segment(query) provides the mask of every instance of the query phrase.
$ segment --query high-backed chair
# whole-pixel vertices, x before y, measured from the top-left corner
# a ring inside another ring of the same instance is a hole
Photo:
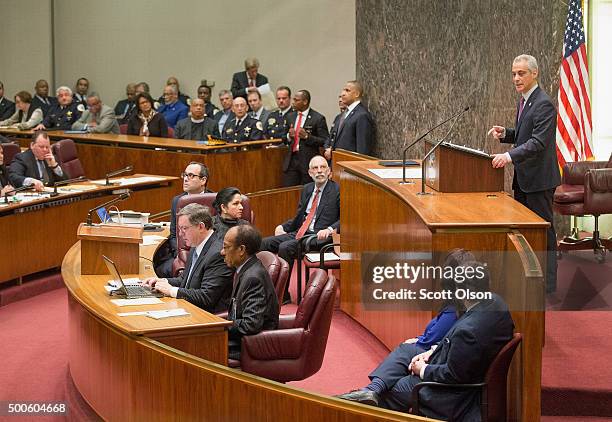
[[[268,251],[261,251],[256,254],[268,272],[275,289],[276,294],[280,305],[282,302],[283,296],[285,289],[285,287],[289,277],[289,265],[285,260]]]
[[[7,169],[15,156],[16,155],[21,152],[20,146],[15,143],[2,143],[0,145],[3,151],[3,157],[4,155],[3,163]]]
[[[120,134],[127,134],[128,125],[126,124],[120,124],[119,127]]]
[[[463,390],[471,388],[479,389],[481,392],[481,419],[483,422],[492,421],[499,422],[506,421],[507,381],[507,373],[514,354],[522,339],[521,333],[515,333],[513,337],[498,353],[486,372],[484,382],[471,384],[448,384],[433,382],[422,382],[416,385],[412,392],[412,400],[413,406],[410,413],[419,415],[419,391],[426,387],[430,388],[461,389]]]
[[[57,142],[52,145],[52,151],[63,170],[66,171],[70,179],[85,176],[85,172],[81,163],[78,157],[76,147],[72,139],[65,139]]]
[[[177,204],[177,221],[175,222],[178,226],[178,212],[185,206],[190,203],[197,203],[206,206],[210,209],[211,215],[215,215],[216,211],[212,205],[216,197],[216,193],[204,193],[202,194],[185,195],[180,198]],[[181,233],[178,230],[176,234],[177,240],[177,256],[173,263],[173,274],[177,274],[185,268],[186,263],[189,253],[190,247],[186,246]],[[251,209],[248,197],[243,195],[243,199],[242,203],[243,207],[243,218],[251,223],[254,223],[254,214]]]
[[[311,280],[306,289],[304,297],[295,314],[291,315],[281,315],[279,319],[279,326],[277,330],[264,331],[256,335],[243,337],[242,341],[240,367],[245,372],[281,382],[300,380],[304,379],[316,373],[322,365],[331,323],[337,286],[334,276],[329,277],[325,271],[316,268],[313,272]]]
[[[564,164],[562,183],[556,190],[554,196],[554,211],[563,215],[579,216],[594,215],[594,225],[593,236],[580,239],[576,228],[571,236],[567,237],[558,244],[558,251],[579,250],[593,249],[597,260],[602,263],[605,259],[606,250],[612,250],[612,238],[602,239],[599,232],[598,219],[600,215],[612,213],[612,154],[608,162],[599,161],[575,162]]]

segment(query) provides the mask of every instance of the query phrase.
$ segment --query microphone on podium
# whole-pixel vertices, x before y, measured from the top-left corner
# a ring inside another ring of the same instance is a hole
[[[128,172],[133,170],[133,167],[134,166],[130,165],[126,167],[121,169],[110,172],[105,175],[106,181],[105,185],[108,186],[112,185],[115,183],[110,183],[109,178],[120,174]]]
[[[123,193],[116,197],[106,202],[95,207],[88,211],[86,225],[91,226],[93,225],[92,221],[92,217],[93,213],[99,209],[109,206],[129,198],[130,196],[130,191]]]
[[[402,172],[403,176],[400,184],[414,184],[414,182],[406,180],[406,155],[407,151],[424,138],[428,135],[434,130],[448,122],[459,117],[471,108],[467,105],[464,109],[450,117],[437,124],[420,136],[403,150],[402,157]]]
[[[456,119],[451,126],[445,135],[431,148],[423,158],[421,167],[422,167],[421,183],[422,187],[421,192],[417,193],[417,195],[425,195],[429,194],[425,192],[425,162],[428,157],[443,143],[451,132],[454,127],[459,120],[459,117],[469,110],[469,105],[464,110],[457,114],[454,118]]]

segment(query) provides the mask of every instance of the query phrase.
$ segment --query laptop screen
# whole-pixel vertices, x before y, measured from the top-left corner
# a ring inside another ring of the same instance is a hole
[[[110,274],[115,282],[116,282],[120,292],[127,294],[123,281],[116,267],[115,263],[106,256],[102,255],[102,257],[107,267]]]
[[[98,216],[100,219],[101,223],[107,223],[112,222],[112,220],[106,208],[102,207],[104,208],[101,208],[96,211]]]

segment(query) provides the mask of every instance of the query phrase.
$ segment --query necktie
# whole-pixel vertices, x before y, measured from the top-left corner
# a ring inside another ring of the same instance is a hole
[[[520,104],[519,106],[519,110],[517,118],[517,123],[520,119],[524,108],[525,101],[525,98],[521,96]]]
[[[302,118],[302,114],[301,111],[298,115],[298,119],[295,127],[294,140],[292,147],[292,152],[297,152],[299,147],[299,131],[301,126]]]
[[[315,215],[318,204],[320,190],[317,187],[311,206],[310,210],[306,218],[300,228],[296,234],[296,239],[302,238],[310,226]]]
[[[194,253],[192,259],[191,265],[188,276],[186,280],[185,288],[188,288],[190,283],[190,278],[192,274],[192,272],[195,266],[199,256],[196,250]]]
[[[253,79],[249,79],[249,86],[251,87],[255,87],[255,80]]]
[[[46,168],[44,162],[41,160],[37,160],[39,170],[40,178],[43,180],[44,184],[48,184],[49,182],[49,176],[46,170]]]
[[[341,114],[338,124],[338,127],[336,133],[338,133],[343,125],[343,124],[345,120],[347,111],[346,111]]]

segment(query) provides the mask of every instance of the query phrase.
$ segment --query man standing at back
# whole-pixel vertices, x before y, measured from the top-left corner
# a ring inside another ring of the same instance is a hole
[[[245,71],[235,73],[232,78],[231,89],[233,97],[242,97],[246,99],[248,94],[259,90],[257,88],[268,83],[268,78],[264,75],[257,73],[260,65],[257,58],[248,58],[244,61]]]
[[[341,96],[342,102],[346,105],[347,110],[339,120],[337,127],[334,143],[329,142],[326,146],[326,156],[331,156],[331,151],[338,148],[363,154],[370,155],[373,147],[374,139],[373,119],[369,112],[361,102],[363,91],[361,83],[357,81],[348,81],[344,87]]]
[[[553,210],[552,203],[555,189],[561,181],[557,158],[555,141],[557,112],[549,96],[538,86],[537,79],[539,71],[536,59],[528,55],[519,55],[513,60],[512,71],[513,81],[516,91],[521,95],[517,110],[515,128],[506,128],[502,126],[493,126],[488,133],[501,142],[515,144],[511,151],[501,154],[495,154],[492,162],[493,168],[501,168],[511,163],[515,166],[512,186],[515,199],[550,223],[547,233],[547,264],[546,291],[550,293],[556,291],[556,275],[557,271],[556,252],[556,235],[553,223]]]
[[[260,248],[261,242],[261,235],[252,225],[236,225],[229,229],[224,238],[221,254],[225,257],[225,261],[228,266],[236,269],[228,313],[228,319],[234,322],[228,333],[229,359],[240,359],[241,340],[243,336],[253,335],[265,330],[273,330],[278,327],[279,313],[279,305],[275,290],[267,271],[256,255]]]

